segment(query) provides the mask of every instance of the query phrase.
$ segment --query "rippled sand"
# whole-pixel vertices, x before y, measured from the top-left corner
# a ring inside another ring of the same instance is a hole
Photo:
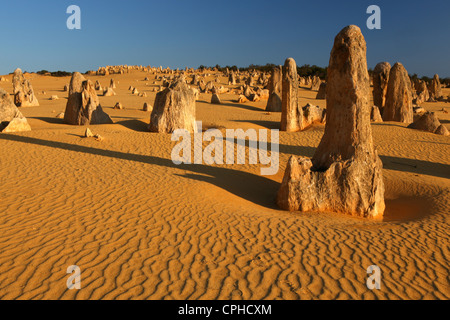
[[[291,213],[278,210],[274,202],[289,155],[312,156],[323,134],[324,125],[299,133],[280,133],[280,170],[276,176],[260,177],[260,165],[173,165],[170,156],[173,145],[170,135],[146,132],[151,113],[140,111],[145,101],[154,104],[153,80],[143,81],[148,74],[136,71],[129,74],[88,78],[107,86],[111,77],[119,82],[115,97],[99,97],[104,110],[113,117],[114,125],[88,126],[92,131],[103,136],[105,141],[82,138],[85,128],[66,125],[55,114],[64,111],[67,94],[61,90],[71,79],[30,75],[41,106],[21,109],[34,131],[24,133],[0,134],[0,174],[2,187],[0,191],[0,299],[450,299],[449,281],[450,138],[408,129],[401,123],[372,124],[374,141],[384,165],[387,206],[385,222],[373,222],[331,213]],[[210,105],[210,94],[201,94],[197,106],[197,118],[208,128],[261,128],[278,129],[280,113],[265,114],[265,102],[235,104],[236,94],[221,94],[223,105]],[[374,264],[382,268],[381,290],[369,291],[366,286],[367,267]],[[68,290],[66,268],[77,264],[81,269],[81,290]],[[444,107],[450,109],[449,103],[424,103],[425,109],[436,112],[441,121],[450,129],[450,116],[440,111]],[[316,93],[306,89],[300,89],[300,103],[326,104],[314,99]],[[131,85],[148,94],[147,98],[133,96],[127,89]],[[12,93],[11,76],[7,76],[10,82],[0,82],[0,86]],[[121,101],[126,110],[113,110],[114,103]],[[50,101],[50,95],[58,95],[60,100]],[[450,89],[444,89],[444,95],[450,95]]]

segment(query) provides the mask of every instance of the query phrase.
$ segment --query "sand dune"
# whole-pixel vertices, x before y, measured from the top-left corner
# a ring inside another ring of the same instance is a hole
[[[85,128],[66,125],[54,116],[65,109],[67,94],[62,89],[71,79],[30,75],[41,107],[20,108],[32,128],[31,132],[0,135],[0,175],[2,179],[0,194],[0,299],[450,299],[449,271],[450,251],[449,239],[450,183],[450,138],[409,129],[398,123],[372,124],[374,143],[383,162],[387,204],[385,222],[374,222],[331,213],[291,213],[279,210],[274,202],[289,155],[312,156],[323,134],[324,126],[319,125],[300,133],[280,133],[280,169],[277,175],[268,177],[260,176],[259,165],[174,165],[169,157],[174,144],[168,135],[147,132],[150,113],[141,111],[144,101],[153,105],[155,85],[146,85],[146,73],[134,71],[128,74],[107,76],[86,76],[93,81],[98,80],[105,88],[111,78],[117,82],[116,97],[100,97],[100,103],[116,124],[88,126],[92,131],[104,137],[104,141],[83,138]],[[211,94],[201,94],[197,106],[197,118],[208,128],[261,128],[278,129],[281,114],[264,112],[266,101],[237,104],[235,94],[221,94],[222,105],[210,105]],[[366,286],[366,268],[374,263],[382,269],[382,290],[369,291]],[[66,285],[68,265],[78,265],[82,272],[82,290],[68,290]],[[435,111],[442,123],[450,130],[450,116],[439,111],[449,103],[424,103],[424,109]],[[302,87],[299,94],[301,104],[311,103],[325,107],[325,100],[314,100],[316,93]],[[147,98],[133,96],[127,89],[131,85],[148,94]],[[11,76],[6,76],[11,82],[1,83],[5,90],[12,93]],[[126,110],[112,110],[119,100]],[[53,95],[59,95],[59,100],[48,100]],[[226,85],[228,79],[221,77],[222,84]],[[450,89],[444,89],[444,95],[450,95]]]

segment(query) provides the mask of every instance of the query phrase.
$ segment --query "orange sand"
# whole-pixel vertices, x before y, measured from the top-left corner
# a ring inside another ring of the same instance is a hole
[[[119,82],[114,97],[100,97],[101,104],[115,121],[114,125],[89,126],[93,133],[103,135],[104,141],[82,138],[86,128],[66,125],[56,115],[65,110],[67,95],[62,89],[71,79],[29,75],[41,106],[21,109],[34,131],[24,133],[0,134],[0,174],[2,187],[0,191],[0,299],[449,299],[450,138],[409,129],[398,123],[372,124],[374,141],[383,162],[387,207],[385,222],[374,222],[331,213],[291,213],[278,210],[274,202],[289,155],[312,156],[322,136],[324,125],[299,133],[280,133],[280,170],[276,176],[260,177],[260,165],[174,165],[169,157],[174,143],[170,135],[146,132],[151,113],[140,111],[145,101],[152,105],[156,94],[151,92],[153,79],[144,82],[147,73],[135,71],[128,74],[86,77],[107,87],[111,78]],[[197,106],[197,118],[208,128],[261,128],[278,129],[280,113],[263,113],[266,101],[237,104],[235,94],[221,94],[223,105],[210,105],[211,94],[201,94]],[[382,270],[381,290],[369,291],[366,286],[366,268],[374,263]],[[68,265],[78,265],[82,271],[81,290],[67,290]],[[439,111],[450,103],[424,103],[425,109],[436,112],[441,121],[450,129],[450,115]],[[314,100],[316,92],[300,89],[300,102],[325,106],[325,101]],[[133,96],[127,89],[131,85],[148,94],[147,98]],[[0,85],[12,93],[11,74]],[[121,101],[126,110],[113,110],[114,103]],[[58,95],[60,100],[50,101],[50,95]],[[444,89],[444,95],[450,95],[450,89]]]

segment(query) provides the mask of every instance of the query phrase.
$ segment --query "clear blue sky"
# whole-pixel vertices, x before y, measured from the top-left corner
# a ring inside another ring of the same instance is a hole
[[[442,77],[450,77],[450,0],[409,1],[399,0],[392,1],[358,0],[329,1],[277,0],[229,0],[225,1],[205,0],[129,0],[125,1],[79,0],[3,1],[0,13],[0,38],[2,43],[0,57],[0,74],[10,73],[17,67],[30,71],[46,70],[85,71],[107,65],[148,65],[178,68],[218,64],[244,66],[270,63],[283,64],[286,57],[293,57],[299,65],[308,64],[326,67],[335,35],[346,25],[355,24],[361,28],[368,44],[368,64],[371,69],[380,61],[402,62],[410,74],[433,76],[436,72]],[[381,7],[382,30],[368,30],[366,26],[366,8],[373,3]],[[82,30],[70,30],[66,29],[67,7],[73,3],[81,8]]]

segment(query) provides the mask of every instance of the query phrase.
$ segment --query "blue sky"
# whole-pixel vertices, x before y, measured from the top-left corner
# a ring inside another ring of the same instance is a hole
[[[242,67],[250,64],[283,63],[287,57],[293,57],[299,66],[305,64],[327,66],[334,38],[344,26],[356,23],[362,30],[368,46],[368,65],[371,69],[380,61],[402,62],[410,74],[433,76],[436,72],[442,77],[450,77],[450,0],[408,1],[385,1],[345,0],[341,1],[239,0],[216,1],[212,0],[130,0],[124,1],[44,0],[40,1],[24,0],[3,2],[0,12],[0,37],[1,41],[0,74],[10,73],[17,67],[30,71],[46,70],[85,71],[107,65],[147,65],[177,68],[194,67],[201,65],[236,65]],[[369,30],[366,26],[366,8],[373,3],[381,7],[381,30]],[[68,30],[66,26],[67,15],[66,10],[71,3],[81,7],[81,30]]]

